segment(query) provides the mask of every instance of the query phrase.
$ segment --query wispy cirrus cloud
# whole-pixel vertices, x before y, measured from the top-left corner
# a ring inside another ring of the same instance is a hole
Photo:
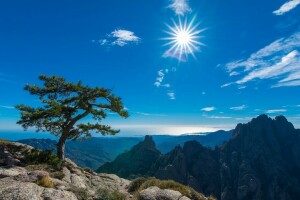
[[[248,107],[245,105],[240,105],[242,106],[230,107],[231,110],[237,110],[235,111],[244,110]]]
[[[237,80],[232,84],[236,84],[240,86],[254,80],[270,80],[273,82],[272,87],[295,86],[300,86],[300,67],[299,69],[300,61],[300,32],[296,32],[288,37],[279,39],[270,44],[254,53],[248,58],[230,62],[225,65],[225,66],[230,77],[234,73],[238,80]],[[220,87],[225,87],[230,85],[233,83],[228,83]]]
[[[293,72],[299,70],[299,63],[300,59],[299,52],[295,50],[294,50],[281,58],[281,60],[273,65],[268,67],[262,68],[257,69],[252,71],[247,75],[243,78],[241,80],[237,81],[238,84],[242,84],[252,80],[255,79],[267,79],[277,77],[281,75],[283,75],[290,72],[293,74],[290,75],[294,75]],[[281,81],[288,79],[286,78]]]
[[[0,82],[4,82],[12,84],[20,84],[20,83],[17,78],[17,77],[13,75],[0,72]]]
[[[15,107],[13,106],[0,105],[0,108],[11,109],[15,109]]]
[[[209,112],[217,109],[214,107],[205,107],[200,110],[204,111]]]
[[[230,119],[233,118],[229,116],[225,116],[211,115],[201,115],[204,117],[210,119]]]
[[[149,113],[141,112],[134,112],[137,114],[145,116],[156,116],[161,117],[166,116],[168,115],[162,114]]]
[[[269,114],[280,113],[287,112],[287,110],[285,109],[273,109],[269,110],[264,111]]]
[[[233,84],[234,83],[228,83],[221,85],[221,88],[227,87]]]
[[[173,91],[168,91],[167,94],[169,98],[169,99],[174,100],[176,99],[175,94],[175,92]]]
[[[139,44],[141,40],[141,38],[135,35],[135,33],[131,31],[123,29],[117,29],[113,31],[104,38],[103,38],[98,41],[100,45],[105,46],[118,46],[122,47],[129,44]]]
[[[273,11],[273,14],[278,15],[282,15],[290,11],[296,7],[300,4],[300,0],[291,0],[285,3],[277,10]]]
[[[190,13],[192,10],[189,5],[188,2],[188,0],[171,0],[171,4],[168,7],[172,9],[177,15],[183,16],[187,13]]]

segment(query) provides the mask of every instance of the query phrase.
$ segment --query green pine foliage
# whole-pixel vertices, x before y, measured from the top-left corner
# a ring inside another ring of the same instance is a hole
[[[125,110],[120,97],[115,96],[110,89],[108,89],[97,87],[91,87],[84,85],[79,80],[77,83],[67,82],[63,77],[40,75],[39,79],[43,82],[43,86],[31,85],[27,84],[24,89],[32,95],[37,96],[43,105],[39,107],[33,107],[21,104],[15,107],[21,112],[21,119],[16,123],[21,125],[26,130],[31,127],[35,127],[38,132],[49,132],[59,138],[57,151],[59,159],[64,159],[64,149],[66,140],[75,140],[85,137],[90,138],[92,132],[99,133],[103,135],[115,135],[120,131],[113,129],[110,126],[101,124],[101,121],[107,117],[107,113],[115,113],[124,118],[128,117],[128,112]],[[82,119],[86,118],[90,116],[95,120],[86,123],[82,122]]]

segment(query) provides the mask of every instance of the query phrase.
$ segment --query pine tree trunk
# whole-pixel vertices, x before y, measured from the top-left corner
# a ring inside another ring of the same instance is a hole
[[[65,149],[66,137],[62,136],[61,136],[57,144],[57,155],[60,160],[65,160]]]

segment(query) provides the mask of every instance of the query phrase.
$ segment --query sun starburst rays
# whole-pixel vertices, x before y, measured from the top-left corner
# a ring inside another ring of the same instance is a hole
[[[180,18],[177,24],[173,19],[173,26],[166,24],[169,30],[165,32],[170,36],[162,39],[169,41],[163,46],[170,46],[168,50],[165,52],[165,56],[169,56],[174,57],[181,61],[187,59],[188,55],[191,54],[195,59],[195,55],[194,52],[199,50],[200,46],[201,46],[205,45],[198,40],[202,37],[199,34],[204,31],[204,29],[198,30],[197,29],[197,28],[199,24],[194,24],[194,18],[188,23],[187,18],[183,23]]]

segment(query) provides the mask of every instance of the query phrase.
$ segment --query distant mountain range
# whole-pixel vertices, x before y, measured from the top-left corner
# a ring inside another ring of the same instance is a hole
[[[145,140],[134,146],[131,150],[120,155],[112,162],[106,163],[97,170],[99,172],[114,173],[125,178],[133,178],[139,176],[154,176],[160,179],[171,179],[190,186],[207,195],[211,194],[222,200],[263,200],[267,199],[296,200],[300,199],[300,130],[295,128],[285,117],[281,116],[271,119],[265,114],[253,119],[248,124],[238,124],[233,132],[232,138],[227,142],[213,149],[205,147],[196,141],[189,141],[185,143],[183,147],[177,145],[173,150],[166,154],[160,153],[152,137],[146,136]]]
[[[94,138],[87,139],[80,141],[68,141],[66,145],[66,156],[72,160],[77,164],[82,167],[88,167],[95,170],[105,163],[113,160],[120,154],[131,149],[135,145],[143,140],[143,137],[103,137],[99,138],[93,137]],[[230,139],[233,131],[221,131],[223,130],[215,132],[202,134],[185,135],[179,136],[161,135],[157,135],[153,136],[153,139],[157,145],[158,150],[163,153],[166,153],[170,151],[177,145],[182,145],[186,142],[191,140],[195,140],[199,142],[203,145],[212,148]],[[46,150],[52,150],[56,151],[56,141],[49,139],[26,139],[22,140],[17,141],[23,143],[39,149]]]

